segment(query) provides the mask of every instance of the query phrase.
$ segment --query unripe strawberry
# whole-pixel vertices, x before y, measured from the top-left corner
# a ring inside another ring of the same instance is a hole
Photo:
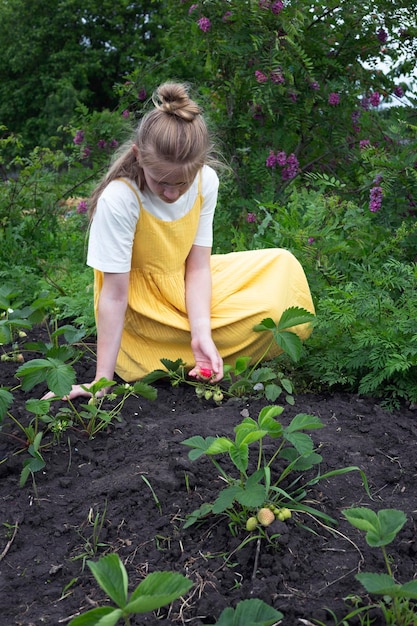
[[[221,390],[215,390],[213,394],[213,400],[217,403],[221,403],[223,399],[224,396]]]
[[[286,508],[282,508],[281,510],[281,514],[284,516],[284,520],[291,518],[292,514],[290,509]]]
[[[280,509],[277,515],[277,518],[281,521],[285,521],[290,518],[291,518],[292,514],[290,509],[284,507]]]
[[[252,516],[247,519],[246,526],[246,530],[250,531],[251,532],[255,530],[258,524],[258,520],[256,517]]]
[[[204,394],[204,389],[201,387],[196,387],[195,392],[198,398],[202,398]]]
[[[210,400],[212,398],[213,394],[214,393],[210,390],[206,390],[204,393],[204,396],[206,400]]]
[[[16,362],[23,363],[25,361],[24,357],[22,353],[20,353],[15,355],[13,360]]]
[[[259,522],[260,522],[262,526],[268,526],[275,520],[275,516],[274,514],[270,509],[265,507],[260,509],[257,514],[257,518]]]
[[[26,332],[25,332],[21,330],[18,333],[19,338],[23,338],[27,337],[27,336]]]

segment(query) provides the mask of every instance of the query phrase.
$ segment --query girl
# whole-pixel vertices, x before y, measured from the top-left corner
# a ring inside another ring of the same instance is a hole
[[[213,383],[222,379],[224,361],[233,364],[238,356],[261,357],[270,340],[269,333],[255,333],[252,327],[267,317],[277,320],[288,306],[299,306],[313,312],[313,303],[302,267],[291,253],[282,249],[270,249],[211,256],[213,217],[217,199],[219,181],[213,165],[212,142],[199,106],[190,98],[184,84],[166,83],[159,87],[153,99],[154,107],[141,121],[133,141],[128,144],[93,193],[90,206],[91,218],[87,264],[95,269],[95,309],[97,325],[97,363],[95,381],[103,377],[112,380],[115,371],[124,381],[135,381],[161,365],[160,358],[181,359],[190,367],[189,376],[200,377],[210,369]],[[79,385],[74,385],[69,398],[90,394]],[[309,327],[296,327],[300,337],[304,340],[310,333]],[[276,345],[267,355],[271,358],[280,352]]]

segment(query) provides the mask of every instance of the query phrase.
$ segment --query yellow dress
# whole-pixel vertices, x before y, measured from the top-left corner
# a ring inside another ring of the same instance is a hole
[[[116,371],[123,380],[130,382],[141,378],[150,371],[163,368],[160,359],[165,358],[175,361],[180,358],[190,367],[195,365],[190,345],[190,330],[185,304],[184,272],[186,259],[195,237],[203,198],[200,190],[192,209],[184,216],[174,221],[167,222],[159,219],[145,210],[136,191],[131,187],[137,195],[140,211],[134,238],[127,309]],[[254,362],[261,357],[271,340],[270,332],[253,332],[253,326],[269,316],[277,322],[284,310],[291,306],[297,306],[315,312],[308,284],[303,269],[295,257],[286,249],[266,249],[215,255],[211,256],[212,280],[212,337],[225,363],[233,365],[238,356],[251,356]],[[103,274],[95,269],[95,303],[96,315]],[[312,332],[307,324],[294,329],[303,340]],[[267,357],[277,356],[281,350],[274,344]]]

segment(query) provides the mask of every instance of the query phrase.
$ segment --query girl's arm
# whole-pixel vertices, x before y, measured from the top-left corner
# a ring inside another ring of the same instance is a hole
[[[192,376],[199,376],[201,368],[210,369],[213,373],[212,382],[218,382],[223,376],[223,361],[212,339],[211,332],[211,273],[210,264],[211,248],[202,246],[193,245],[186,261],[185,280],[185,298],[191,333],[191,347],[194,355],[196,366],[188,373]]]
[[[97,322],[97,360],[95,380],[98,380],[103,377],[112,380],[114,373],[121,340],[128,299],[128,289],[130,272],[124,273],[103,273],[103,283],[99,298]]]
[[[97,359],[95,379],[82,385],[88,388],[95,382],[104,377],[109,380],[113,379],[117,357],[119,351],[128,297],[129,272],[116,274],[108,273],[103,273],[103,283],[99,298],[97,326]],[[71,399],[81,396],[91,397],[91,393],[82,388],[80,384],[75,384],[66,398]],[[44,396],[45,400],[54,397],[53,392],[49,392]],[[99,393],[104,394],[105,389]]]

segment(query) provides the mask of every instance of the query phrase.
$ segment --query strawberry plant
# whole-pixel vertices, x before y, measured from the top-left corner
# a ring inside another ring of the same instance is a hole
[[[193,462],[204,455],[210,459],[226,485],[212,503],[205,503],[189,515],[184,527],[188,527],[209,514],[221,514],[229,518],[231,529],[246,527],[247,530],[257,530],[270,524],[276,518],[283,522],[291,516],[291,511],[304,512],[323,519],[328,524],[335,525],[336,521],[324,513],[309,506],[305,500],[310,488],[321,480],[353,471],[359,471],[365,488],[369,495],[369,490],[365,474],[359,467],[353,466],[332,470],[323,474],[318,471],[313,477],[307,477],[305,473],[321,463],[323,457],[314,450],[314,443],[310,435],[305,432],[323,428],[323,424],[318,417],[306,414],[297,414],[285,428],[276,418],[284,411],[283,407],[273,405],[264,407],[256,420],[247,416],[234,429],[235,435],[234,439],[227,437],[202,437],[198,435],[184,440],[182,444],[190,448],[189,457]],[[227,455],[237,475],[230,473],[215,458],[221,455]],[[266,438],[278,443],[268,460],[266,456],[267,447],[263,444]],[[254,461],[250,464],[250,448],[253,444],[257,446]]]
[[[278,345],[281,351],[289,356],[292,361],[298,361],[302,352],[302,342],[298,335],[292,330],[295,326],[313,323],[315,316],[308,311],[299,307],[289,307],[282,314],[278,322],[268,318],[263,320],[252,329],[256,332],[270,332],[272,336],[269,343],[261,356],[255,363],[251,364],[251,357],[237,357],[234,366],[225,364],[222,384],[213,385],[211,381],[212,371],[207,368],[201,368],[199,381],[192,380],[188,377],[186,364],[179,358],[174,362],[168,359],[161,359],[161,363],[165,366],[165,370],[159,369],[155,370],[143,378],[144,382],[151,383],[159,379],[168,378],[173,386],[184,384],[193,386],[198,397],[213,401],[220,405],[225,397],[262,397],[273,403],[284,391],[287,403],[294,404],[292,383],[277,366],[279,357],[275,358],[266,365],[261,366],[274,344]]]
[[[365,537],[367,544],[371,547],[377,547],[381,549],[387,573],[360,572],[355,577],[362,584],[368,594],[382,596],[378,604],[385,620],[384,623],[389,626],[408,626],[417,624],[417,609],[415,605],[417,598],[417,580],[412,580],[401,584],[394,578],[391,558],[387,552],[386,546],[393,542],[399,532],[403,527],[407,520],[406,516],[403,511],[395,509],[383,509],[377,512],[364,507],[357,507],[342,511],[344,515],[350,524],[366,533]],[[364,612],[368,610],[368,606],[363,608]]]
[[[125,626],[130,626],[130,616],[153,611],[170,603],[186,593],[192,586],[192,582],[180,574],[171,572],[152,572],[136,587],[129,597],[128,594],[128,577],[125,567],[117,554],[113,553],[102,557],[98,562],[87,561],[88,566],[102,590],[106,593],[116,606],[103,606],[92,609],[74,618],[69,622],[69,626],[96,626],[100,624],[108,626],[114,626],[123,618]]]

